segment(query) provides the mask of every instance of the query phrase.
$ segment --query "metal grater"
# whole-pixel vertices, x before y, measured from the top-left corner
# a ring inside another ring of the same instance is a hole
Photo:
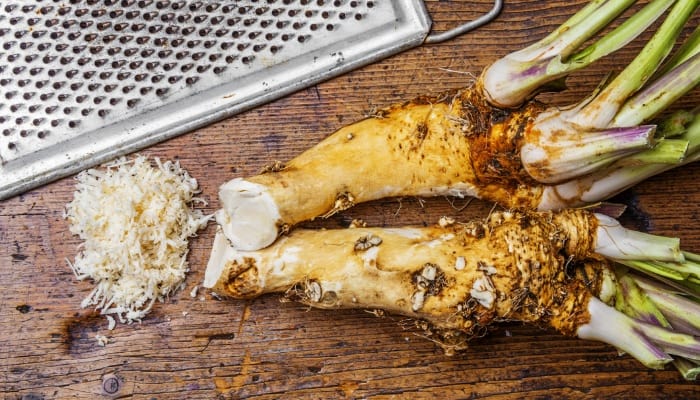
[[[241,0],[235,1],[79,0],[0,1],[0,200],[27,190],[267,102],[336,75],[425,42],[442,41],[487,22],[501,10],[500,0],[484,17],[441,35],[428,36],[431,21],[421,0]]]

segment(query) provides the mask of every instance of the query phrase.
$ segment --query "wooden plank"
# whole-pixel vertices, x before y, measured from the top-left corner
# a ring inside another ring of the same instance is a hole
[[[106,320],[78,305],[91,289],[91,283],[76,281],[65,260],[74,258],[80,240],[70,234],[62,217],[65,204],[71,200],[75,182],[68,178],[0,203],[0,388],[4,398],[154,398],[158,399],[317,398],[502,398],[689,398],[698,396],[698,385],[684,381],[675,370],[650,371],[607,345],[563,337],[553,332],[515,324],[500,326],[490,336],[474,341],[468,350],[450,357],[403,325],[400,316],[377,317],[365,311],[341,311],[329,313],[279,301],[276,295],[249,301],[219,301],[203,290],[193,299],[189,291],[201,282],[215,228],[210,226],[191,242],[190,268],[186,289],[156,307],[142,324],[120,325],[108,332]],[[147,149],[144,154],[178,160],[200,181],[209,214],[218,208],[217,189],[230,178],[252,174],[276,160],[287,161],[344,124],[361,118],[374,108],[467,85],[490,62],[543,36],[579,8],[584,1],[512,1],[507,1],[499,20],[477,31],[444,44],[420,47],[297,93],[267,105]],[[697,202],[700,198],[700,166],[692,165],[654,178],[615,198],[630,207],[623,220],[628,226],[681,238],[686,248],[700,252],[700,229]],[[444,214],[463,220],[485,216],[493,206],[485,202],[438,198],[421,201],[410,197],[367,203],[309,226],[340,227],[359,217],[374,225],[432,224]],[[641,47],[636,41],[626,50],[571,78],[571,91],[544,98],[565,105],[583,97],[609,71],[618,67]],[[439,30],[489,8],[490,1],[428,2]],[[696,89],[681,105],[697,105],[700,94]],[[100,347],[94,337],[98,334],[109,336],[109,345]]]

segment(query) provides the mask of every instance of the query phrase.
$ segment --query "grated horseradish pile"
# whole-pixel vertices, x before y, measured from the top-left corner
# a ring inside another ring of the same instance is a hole
[[[188,239],[205,226],[210,218],[191,208],[195,201],[205,202],[195,197],[198,192],[198,183],[176,162],[161,162],[157,157],[153,161],[154,165],[143,155],[130,160],[122,158],[99,169],[91,169],[81,172],[77,177],[77,185],[73,201],[67,205],[65,217],[70,224],[70,230],[84,241],[71,267],[79,281],[90,277],[97,287],[81,302],[81,307],[95,306],[110,321],[110,329],[114,327],[113,314],[122,322],[127,323],[141,320],[150,310],[156,300],[162,301],[170,294],[184,286],[185,276],[189,269],[186,259],[188,251]]]

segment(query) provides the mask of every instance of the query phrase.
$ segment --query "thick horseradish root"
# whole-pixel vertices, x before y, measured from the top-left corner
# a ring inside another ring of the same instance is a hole
[[[678,241],[627,230],[612,218],[583,211],[565,211],[557,213],[494,212],[487,221],[419,228],[353,228],[333,230],[294,230],[265,249],[254,251],[235,250],[221,232],[217,234],[203,284],[219,294],[242,299],[277,292],[310,306],[327,309],[346,308],[379,309],[427,322],[448,349],[461,348],[469,338],[483,334],[490,325],[499,321],[520,321],[554,328],[563,334],[607,342],[632,355],[649,367],[659,368],[677,356],[696,360],[700,358],[700,342],[691,335],[630,317],[613,308],[620,289],[613,260],[646,262],[652,260],[668,263],[685,263],[685,256],[678,246]],[[687,320],[682,312],[675,312],[674,319]]]
[[[698,6],[697,0],[653,0],[618,27],[587,47],[579,48],[635,1],[626,0],[594,1],[547,37],[521,51],[510,54],[489,67],[472,86],[437,96],[426,96],[381,110],[363,120],[341,128],[323,141],[285,164],[278,164],[259,175],[231,180],[220,187],[221,209],[216,216],[225,236],[239,249],[253,250],[265,247],[296,224],[317,217],[326,217],[361,202],[394,196],[473,196],[493,201],[508,208],[553,210],[599,202],[654,174],[695,159],[698,147],[690,145],[697,137],[669,137],[656,126],[658,114],[700,82],[700,42],[697,31],[667,64],[662,64],[687,21]],[[566,108],[550,107],[533,100],[532,96],[552,82],[624,46],[663,15],[667,16],[642,51],[621,73],[579,104]],[[677,133],[685,132],[689,121]]]

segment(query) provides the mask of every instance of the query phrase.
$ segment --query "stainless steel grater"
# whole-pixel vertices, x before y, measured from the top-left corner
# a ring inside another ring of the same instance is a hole
[[[428,36],[431,21],[421,0],[249,0],[227,1],[128,0],[72,0],[0,1],[0,200],[8,197],[223,118],[422,43],[442,41],[489,21],[500,11],[502,1],[496,1],[492,10],[481,18],[440,35]]]

